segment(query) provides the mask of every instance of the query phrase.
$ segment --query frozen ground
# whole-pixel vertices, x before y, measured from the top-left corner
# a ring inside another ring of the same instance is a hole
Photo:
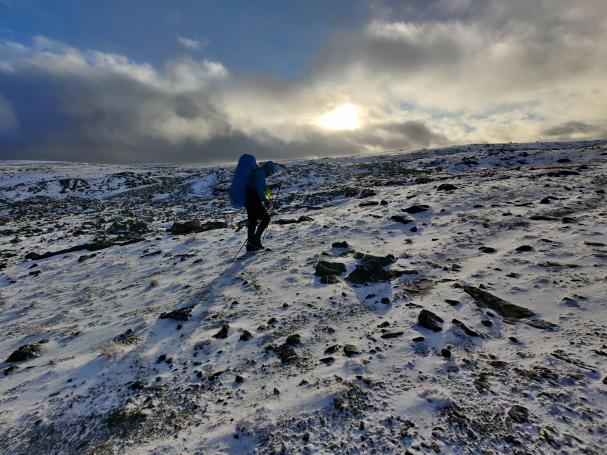
[[[477,145],[377,157],[285,162],[274,182],[283,182],[278,211],[265,242],[272,250],[232,260],[245,236],[242,212],[231,209],[226,197],[231,167],[117,166],[8,161],[0,166],[0,453],[20,454],[83,453],[436,453],[603,454],[607,442],[607,141],[578,143]],[[174,222],[200,220],[191,234],[171,228]]]

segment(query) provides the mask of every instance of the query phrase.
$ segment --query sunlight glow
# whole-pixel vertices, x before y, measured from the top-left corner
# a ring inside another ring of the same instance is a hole
[[[332,130],[353,130],[360,127],[359,108],[351,103],[347,103],[325,113],[318,118],[318,123],[321,127]]]

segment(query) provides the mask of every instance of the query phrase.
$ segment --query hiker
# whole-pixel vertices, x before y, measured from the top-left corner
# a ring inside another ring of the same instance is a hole
[[[260,250],[264,248],[261,242],[261,238],[270,221],[270,216],[268,212],[272,207],[273,203],[270,198],[270,191],[266,183],[266,178],[277,172],[277,166],[273,161],[269,161],[255,168],[251,175],[246,188],[246,198],[245,207],[247,211],[248,223],[248,234],[246,248],[247,252]]]

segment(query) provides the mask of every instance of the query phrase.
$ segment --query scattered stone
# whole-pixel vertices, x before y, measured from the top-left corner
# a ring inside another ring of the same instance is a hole
[[[298,355],[293,347],[288,345],[285,343],[273,349],[280,359],[282,364],[288,364],[293,362],[298,359]]]
[[[412,338],[412,341],[416,343],[424,342],[425,341],[425,337],[421,336],[417,336],[417,337]]]
[[[345,409],[347,407],[347,403],[345,399],[343,397],[339,396],[335,397],[334,396],[333,404],[335,409],[340,411]]]
[[[360,352],[357,347],[351,344],[346,344],[343,349],[344,353],[345,356],[350,357],[360,354]]]
[[[313,221],[313,218],[312,218],[308,216],[301,216],[297,219],[281,219],[276,222],[280,225],[297,224],[305,222]]]
[[[359,198],[363,198],[375,196],[377,193],[374,191],[366,188],[362,190],[359,196]]]
[[[247,330],[243,330],[241,335],[239,339],[242,341],[246,341],[250,340],[253,336],[252,333]]]
[[[141,341],[141,337],[135,333],[132,329],[128,329],[128,330],[121,334],[115,337],[113,340],[116,343],[127,345],[131,345],[137,343]]]
[[[531,326],[539,329],[548,330],[554,330],[559,327],[557,326],[559,325],[540,319],[535,319],[527,321],[527,324]]]
[[[335,362],[335,358],[331,356],[327,357],[325,357],[320,359],[320,362],[326,365],[330,365],[334,363]]]
[[[320,277],[321,283],[326,284],[334,284],[338,282],[337,276],[345,272],[346,268],[345,264],[340,263],[321,260],[317,262],[315,270],[315,275]]]
[[[359,203],[359,207],[362,207],[375,206],[379,205],[379,202],[377,201],[367,201]]]
[[[358,284],[373,282],[389,281],[394,276],[389,272],[383,268],[395,261],[394,255],[388,255],[383,257],[365,254],[357,254],[354,258],[361,259],[359,263],[356,267],[346,278],[347,281]]]
[[[534,316],[534,312],[526,308],[510,303],[479,288],[469,285],[464,284],[462,289],[473,298],[477,306],[482,307],[488,307],[505,318],[519,319]]]
[[[494,248],[492,247],[482,246],[479,248],[479,252],[480,251],[487,254],[492,254],[497,252],[498,251]]]
[[[349,244],[345,241],[340,241],[342,242],[337,241],[339,242],[333,242],[332,247],[335,248],[342,248],[346,249],[349,248]]]
[[[390,298],[386,297],[382,297],[380,301],[382,304],[389,305],[391,303]]]
[[[385,321],[383,322],[376,327],[381,328],[385,328],[391,325],[390,324],[388,321]]]
[[[391,216],[390,219],[396,222],[407,224],[414,223],[414,220],[405,216],[401,215],[393,215],[395,216]]]
[[[396,338],[401,336],[405,334],[404,333],[403,331],[385,331],[381,336],[382,339],[387,339]]]
[[[326,354],[331,354],[336,353],[339,349],[339,345],[333,345],[329,347],[323,352]]]
[[[292,334],[287,337],[285,343],[290,346],[298,345],[301,344],[301,336],[298,334]]]
[[[457,189],[458,187],[452,184],[446,183],[440,184],[437,188],[438,191],[452,191]]]
[[[66,254],[67,253],[84,250],[89,251],[97,251],[115,246],[124,246],[143,241],[143,238],[136,238],[123,241],[98,241],[75,246],[57,251],[47,252],[39,254],[34,252],[31,252],[25,255],[25,259],[34,260],[39,260],[48,258],[53,256]]]
[[[473,337],[480,337],[479,333],[471,329],[467,326],[461,321],[457,319],[452,319],[452,324],[460,329],[467,335]]]
[[[519,423],[523,423],[528,422],[529,414],[528,409],[522,406],[518,405],[513,405],[508,412],[508,416],[515,422]]]
[[[228,227],[227,223],[220,221],[214,221],[203,223],[202,224],[197,220],[189,220],[184,222],[174,222],[173,225],[169,228],[169,232],[175,235],[180,235],[203,232],[211,230],[227,228]]]
[[[441,331],[442,327],[443,319],[434,313],[426,309],[422,309],[418,316],[418,325],[427,329],[437,332]]]
[[[443,348],[441,351],[441,355],[446,359],[450,359],[452,355],[452,352],[447,348]]]
[[[191,316],[192,311],[195,305],[188,305],[190,306],[183,307],[179,309],[168,312],[162,312],[158,319],[171,319],[179,321],[187,321]]]
[[[9,375],[10,374],[14,371],[18,369],[19,367],[16,365],[12,365],[5,368],[4,368],[3,372],[5,376]]]
[[[402,210],[410,214],[415,214],[419,213],[424,212],[430,209],[430,206],[422,204],[417,204],[406,208]]]
[[[40,357],[42,350],[42,346],[40,346],[48,341],[46,340],[42,340],[37,343],[22,345],[7,358],[5,362],[21,362],[32,359]]]
[[[452,306],[455,306],[460,304],[461,303],[457,300],[449,299],[445,299],[445,302]]]
[[[244,377],[241,375],[236,375],[235,378],[235,382],[238,383],[243,383],[244,381]]]
[[[531,246],[527,245],[523,245],[518,247],[514,250],[520,253],[521,252],[530,252],[534,250],[535,249]]]
[[[213,335],[211,336],[214,338],[219,339],[223,339],[227,338],[229,330],[229,325],[228,323],[224,323],[219,331]]]
[[[490,320],[486,319],[482,319],[480,323],[486,327],[491,327],[493,326],[493,322]]]

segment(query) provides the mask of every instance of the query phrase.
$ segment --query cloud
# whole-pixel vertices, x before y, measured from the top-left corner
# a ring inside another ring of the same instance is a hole
[[[178,42],[185,48],[191,50],[198,50],[207,46],[210,44],[208,40],[204,39],[203,40],[199,40],[191,38],[183,37],[178,35],[177,38]]]
[[[336,31],[304,74],[288,80],[272,74],[233,74],[219,61],[187,57],[168,60],[162,67],[97,50],[83,50],[39,35],[29,45],[10,41],[0,42],[0,119],[0,158],[13,157],[119,162],[180,161],[228,161],[247,151],[269,158],[366,153],[467,143],[599,138],[607,132],[596,125],[607,125],[607,89],[603,83],[607,67],[607,5],[603,0],[568,1],[564,0],[464,0],[400,1],[374,0],[368,20],[360,27]],[[357,106],[362,127],[352,131],[331,131],[319,127],[318,117],[347,103]],[[196,40],[177,36],[183,46],[195,50]]]

